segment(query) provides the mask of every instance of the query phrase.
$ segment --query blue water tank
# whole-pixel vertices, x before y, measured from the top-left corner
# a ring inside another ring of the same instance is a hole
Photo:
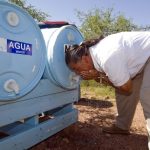
[[[64,49],[65,45],[79,44],[80,43],[83,41],[83,37],[81,33],[79,31],[76,26],[72,25],[66,25],[59,28],[47,28],[41,29],[42,32],[44,37],[47,48],[47,61],[46,68],[44,73],[44,77],[49,79],[55,84],[63,88],[67,89],[71,89],[76,88],[79,84],[79,76],[75,75],[75,73],[70,70],[67,66],[65,62],[65,54]]]
[[[43,74],[45,68],[46,62],[46,49],[44,40],[41,32],[38,26],[32,17],[27,13],[19,7],[9,3],[0,1],[0,61],[1,59],[0,68],[0,101],[15,100],[23,96],[32,90],[37,84],[41,78]]]

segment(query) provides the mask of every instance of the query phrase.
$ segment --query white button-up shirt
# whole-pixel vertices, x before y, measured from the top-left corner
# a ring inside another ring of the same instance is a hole
[[[95,67],[98,71],[102,71],[105,72],[111,82],[116,86],[121,86],[126,83],[129,79],[134,77],[140,70],[143,67],[150,55],[150,32],[142,31],[144,32],[122,32],[115,34],[110,35],[106,37],[94,46],[90,47],[90,53]]]

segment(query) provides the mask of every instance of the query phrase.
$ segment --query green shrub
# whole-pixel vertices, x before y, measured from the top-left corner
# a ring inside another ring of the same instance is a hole
[[[81,83],[81,97],[94,97],[95,99],[98,98],[102,97],[107,98],[105,97],[111,98],[115,98],[115,95],[114,88],[110,86],[103,85],[98,83],[93,80],[85,81],[84,79]]]

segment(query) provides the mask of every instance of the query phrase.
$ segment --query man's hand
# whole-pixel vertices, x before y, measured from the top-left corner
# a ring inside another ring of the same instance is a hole
[[[125,84],[119,87],[116,87],[116,90],[120,93],[126,95],[130,95],[132,92],[132,81],[130,78]]]
[[[93,69],[94,70],[84,71],[80,72],[80,76],[85,80],[90,80],[98,78],[99,74],[99,72],[98,71]]]

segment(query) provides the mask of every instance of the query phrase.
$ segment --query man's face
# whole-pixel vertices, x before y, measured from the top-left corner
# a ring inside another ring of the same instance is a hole
[[[76,74],[81,75],[82,75],[83,70],[85,73],[85,71],[89,72],[89,70],[93,69],[93,64],[91,58],[88,56],[83,56],[81,60],[76,63],[71,62],[69,65],[69,68],[75,72]]]

